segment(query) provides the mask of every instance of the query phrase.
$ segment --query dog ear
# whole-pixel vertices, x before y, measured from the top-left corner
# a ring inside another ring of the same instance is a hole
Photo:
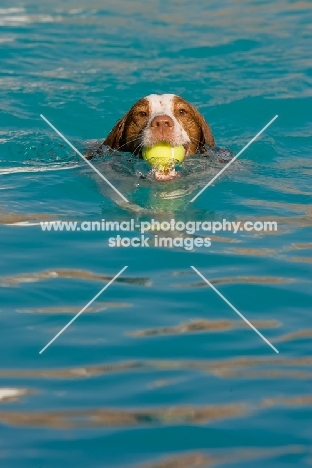
[[[197,111],[198,113],[197,118],[198,116],[198,122],[200,126],[201,130],[201,136],[200,141],[202,148],[206,144],[210,146],[215,146],[215,141],[210,127],[203,116]]]
[[[119,148],[122,144],[124,131],[127,117],[127,113],[122,119],[118,120],[116,124],[109,134],[106,138],[101,145],[102,146],[108,146],[112,148],[113,149],[119,149]]]

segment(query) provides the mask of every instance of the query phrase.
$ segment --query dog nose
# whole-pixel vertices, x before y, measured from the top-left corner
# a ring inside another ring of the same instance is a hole
[[[174,125],[173,119],[170,116],[166,115],[161,115],[154,117],[151,122],[151,127],[155,127],[159,129],[159,130],[170,129],[168,128],[172,129]]]

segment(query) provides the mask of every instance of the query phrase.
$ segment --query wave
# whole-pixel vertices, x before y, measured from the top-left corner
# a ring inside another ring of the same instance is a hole
[[[66,165],[65,163],[62,163],[58,164],[53,164],[38,166],[15,167],[1,168],[0,171],[0,175],[5,175],[19,173],[28,173],[45,172],[50,171],[67,170],[74,169],[78,167],[78,164]]]

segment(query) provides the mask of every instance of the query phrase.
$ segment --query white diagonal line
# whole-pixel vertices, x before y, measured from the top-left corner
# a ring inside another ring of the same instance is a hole
[[[57,334],[38,354],[42,354],[59,336],[77,319],[94,301],[112,284],[125,270],[129,266],[125,266],[122,270],[101,289],[86,306],[85,305],[66,326],[59,332]]]
[[[238,154],[227,164],[226,164],[218,174],[211,179],[209,183],[200,190],[198,194],[194,197],[192,199],[190,202],[194,202],[214,181],[235,161],[258,137],[275,121],[278,116],[277,114],[266,126],[262,128],[263,129],[245,145],[242,150],[240,150]]]
[[[193,266],[190,267],[210,286],[227,304],[245,321],[262,339],[277,353],[279,353],[279,351],[261,334],[244,316],[226,299],[209,281]]]
[[[124,195],[118,191],[118,189],[100,172],[93,164],[88,161],[77,148],[73,146],[71,142],[60,132],[56,129],[52,123],[41,114],[40,113],[40,116],[57,134],[75,151],[92,169],[110,186],[124,201],[128,202],[128,201]]]

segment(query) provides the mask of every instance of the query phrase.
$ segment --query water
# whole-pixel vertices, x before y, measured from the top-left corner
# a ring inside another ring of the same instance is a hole
[[[1,77],[0,229],[1,233],[1,312],[0,455],[2,467],[142,467],[311,467],[311,247],[311,58],[311,5],[307,2],[214,1],[209,3],[180,1],[145,3],[139,0],[44,2],[20,1],[15,4],[2,0],[0,9]],[[102,139],[138,98],[151,93],[178,93],[197,106],[209,122],[218,145],[236,153],[277,113],[279,119],[210,187],[192,204],[189,200],[224,166],[224,162],[197,158],[187,163],[179,178],[167,184],[139,178],[137,174],[147,170],[145,163],[114,154],[94,163],[129,200],[127,205],[38,117],[42,113],[81,150]],[[110,232],[41,232],[39,221],[148,221],[153,217],[160,221],[258,221],[272,220],[278,222],[278,232],[221,232],[211,235],[211,248],[109,248]],[[189,266],[194,265],[279,351],[277,355]],[[126,264],[128,268],[49,348],[38,353]]]

